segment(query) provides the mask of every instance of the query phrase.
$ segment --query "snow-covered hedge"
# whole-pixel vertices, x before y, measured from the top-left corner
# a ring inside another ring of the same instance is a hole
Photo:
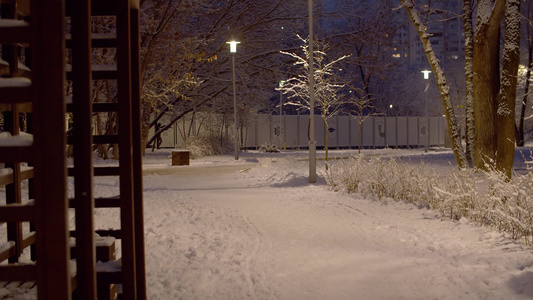
[[[451,169],[444,174],[439,173],[426,165],[409,163],[395,158],[371,158],[360,155],[359,157],[334,162],[325,174],[326,182],[335,189],[365,195],[371,195],[379,199],[390,198],[399,201],[404,201],[439,211],[441,216],[458,220],[464,217],[480,225],[511,233],[514,239],[523,239],[527,245],[533,245],[533,170],[528,170],[527,174],[515,174],[511,180],[507,180],[505,176],[496,172],[476,172],[472,170]]]

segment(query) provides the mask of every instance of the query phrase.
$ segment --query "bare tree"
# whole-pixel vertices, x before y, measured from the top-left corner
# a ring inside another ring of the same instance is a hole
[[[314,89],[316,105],[321,114],[326,130],[326,136],[325,145],[326,153],[325,159],[328,160],[328,151],[329,127],[328,120],[332,117],[338,115],[342,110],[346,101],[345,96],[339,94],[346,84],[336,82],[340,79],[336,74],[340,70],[335,65],[349,56],[342,56],[336,59],[329,60],[326,54],[327,48],[325,44],[319,42],[315,42],[317,47],[314,51]],[[290,105],[295,106],[299,109],[306,110],[310,110],[309,67],[309,59],[310,53],[308,45],[310,39],[304,39],[298,36],[302,43],[300,55],[288,52],[281,52],[291,57],[295,60],[294,64],[300,70],[298,75],[287,80],[285,84],[277,89],[287,95],[289,100],[285,105]]]
[[[522,32],[523,36],[522,40],[524,45],[527,50],[527,59],[525,79],[523,83],[523,92],[519,117],[516,134],[516,142],[517,146],[524,146],[525,141],[524,132],[524,123],[526,111],[528,104],[528,100],[530,92],[531,77],[532,73],[533,61],[533,25],[532,21],[533,17],[533,6],[531,0],[527,0],[526,5],[523,5],[522,13],[525,19]]]
[[[358,153],[362,152],[361,151],[362,133],[363,124],[367,118],[371,116],[376,115],[376,113],[369,113],[375,109],[372,103],[373,99],[370,95],[366,94],[363,89],[355,88],[350,90],[350,94],[347,101],[350,106],[348,113],[356,118],[359,126],[358,137]]]
[[[260,1],[256,0],[234,1],[183,0],[179,1],[166,0],[162,1],[143,1],[143,33],[142,37],[143,59],[143,132],[147,143],[153,141],[156,135],[172,127],[173,123],[192,111],[209,110],[217,109],[221,114],[230,109],[224,105],[231,96],[231,69],[230,56],[226,43],[230,38],[242,41],[236,56],[238,93],[238,106],[244,110],[249,110],[250,103],[244,100],[244,93],[257,95],[263,93],[256,103],[264,103],[269,98],[263,91],[268,90],[273,91],[272,86],[282,78],[279,72],[280,66],[279,50],[290,47],[289,33],[302,27],[305,14],[296,8],[305,4],[295,0]],[[152,137],[148,137],[148,130],[163,119],[166,114],[172,115]],[[250,109],[256,110],[255,102]]]
[[[467,120],[470,127],[473,118],[474,130],[468,128],[469,141],[474,134],[474,144],[473,163],[476,168],[487,170],[495,168],[510,177],[512,170],[514,156],[515,124],[515,104],[518,66],[520,58],[520,0],[479,0],[473,12],[471,1],[465,1],[463,6],[465,27],[466,68],[467,94],[473,96],[473,110],[468,109],[471,102],[467,101]],[[450,122],[455,120],[453,109],[448,100],[449,95],[445,77],[440,68],[440,63],[433,54],[429,37],[415,7],[415,0],[402,0],[402,5],[409,15],[418,32],[437,80],[441,93],[456,156],[463,158],[457,164],[464,166],[464,153],[458,151],[460,140],[457,135],[456,126],[451,126]],[[503,51],[500,52],[500,29],[503,21],[504,28],[504,40]],[[470,17],[476,14],[476,24],[471,38]],[[473,84],[468,84],[471,79]]]
[[[415,7],[415,0],[401,0],[402,5],[409,16],[418,33],[434,75],[440,92],[443,105],[448,126],[448,130],[452,144],[452,148],[458,165],[461,169],[466,166],[466,159],[461,140],[459,129],[457,123],[456,115],[450,97],[449,91],[450,89],[439,61],[436,56],[431,44],[430,36],[426,31],[426,27],[422,21],[418,12]]]

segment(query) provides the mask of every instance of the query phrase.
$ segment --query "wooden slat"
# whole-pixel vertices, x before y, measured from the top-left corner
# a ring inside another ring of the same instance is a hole
[[[121,239],[122,238],[122,234],[120,229],[99,229],[94,231],[97,234],[103,237],[107,236],[108,237],[113,237],[117,239]],[[70,237],[76,237],[77,235],[76,231],[70,231]]]
[[[114,112],[118,111],[118,103],[93,103],[93,112]],[[69,103],[71,104],[67,104],[67,111],[69,112],[73,112],[74,108],[73,104]]]
[[[121,173],[118,167],[94,167],[93,170],[93,175],[96,176],[117,176]],[[74,176],[74,168],[68,168],[68,176]]]
[[[17,14],[21,15],[23,17],[29,16],[31,12],[30,11],[30,0],[0,0],[0,5],[15,5],[16,2],[16,8]]]
[[[2,186],[13,183],[13,175],[12,173],[10,174],[0,175],[0,186]],[[29,169],[28,169],[21,171],[19,176],[20,180],[24,180],[29,179],[33,177],[33,168]]]
[[[122,273],[121,271],[117,271],[113,272],[98,272],[97,275],[97,279],[99,287],[101,285],[118,284],[122,283],[123,278]]]
[[[37,277],[37,269],[36,265],[33,264],[29,265],[5,265],[0,266],[0,281],[36,281]]]
[[[0,175],[0,186],[4,186],[13,182],[13,175],[11,174],[6,174],[4,175]]]
[[[93,49],[94,48],[115,48],[117,45],[116,35],[106,34],[94,34],[94,32],[91,36],[91,41]],[[72,40],[70,35],[66,35],[66,47],[71,49],[73,45]]]
[[[116,15],[117,11],[117,6],[118,0],[91,0],[92,7],[91,12],[92,16],[109,16]],[[71,16],[74,9],[77,9],[76,0],[70,0],[66,2],[66,16]]]
[[[4,206],[0,206],[0,220],[3,222],[14,222],[35,221],[35,209],[33,204],[19,204],[15,203],[13,204],[9,204]]]
[[[97,286],[95,264],[94,221],[93,175],[92,148],[93,144],[92,129],[92,82],[91,65],[92,53],[90,35],[91,18],[90,14],[91,0],[76,0],[76,9],[72,15],[72,65],[75,72],[72,77],[74,94],[72,101],[74,105],[73,116],[73,138],[69,140],[74,144],[74,196],[77,201],[75,211],[75,226],[77,233],[75,252],[77,269],[77,282],[76,293],[80,295],[80,299],[95,299],[97,295]]]
[[[95,208],[119,208],[120,206],[120,200],[119,196],[114,196],[116,197],[108,197],[96,198],[94,199],[95,203]],[[74,199],[69,199],[69,204],[70,208],[75,208],[76,206],[76,200]]]
[[[118,143],[118,135],[95,135],[97,136],[93,136],[93,144],[114,144]],[[67,139],[67,143],[70,144],[75,144],[76,142],[77,135],[73,135],[75,136],[68,136]]]
[[[32,37],[31,50],[32,84],[35,97],[33,104],[33,123],[35,155],[34,163],[35,169],[34,192],[36,209],[38,216],[35,225],[37,229],[36,260],[39,267],[33,274],[37,274],[37,292],[39,299],[67,300],[72,298],[72,267],[70,259],[70,251],[68,243],[68,231],[69,227],[65,151],[66,147],[65,100],[65,56],[64,39],[65,27],[64,0],[49,0],[45,1],[31,1],[31,15]],[[49,175],[53,169],[53,176]]]
[[[15,256],[16,252],[16,246],[14,242],[10,241],[2,245],[0,245],[0,247],[2,250],[0,252],[0,262],[2,262],[10,258],[11,257]]]
[[[114,237],[117,239],[122,239],[122,231],[119,229],[110,229],[106,230],[103,229],[99,230],[94,231],[101,236],[109,236]]]
[[[117,17],[117,34],[118,38],[117,57],[117,63],[119,72],[117,83],[117,93],[120,107],[118,121],[119,134],[120,138],[119,149],[120,179],[119,177],[121,202],[120,215],[120,221],[122,233],[121,246],[122,251],[123,291],[123,297],[126,299],[137,299],[137,283],[135,227],[135,219],[133,189],[134,185],[133,178],[133,151],[132,128],[132,91],[131,70],[132,66],[131,47],[131,35],[130,28],[131,0],[119,1]]]
[[[33,103],[20,103],[15,105],[19,106],[18,107],[18,111],[22,113],[22,112],[26,113],[30,113],[33,111],[32,104]],[[12,111],[12,109],[13,105],[11,104],[0,103],[0,112],[7,112]]]
[[[29,23],[24,21],[9,19],[0,19],[0,42],[3,44],[28,43],[30,36],[30,28]]]
[[[5,163],[26,162],[33,162],[33,146],[14,146],[12,147],[0,147],[0,156],[1,160]]]
[[[33,178],[34,174],[34,170],[33,167],[30,167],[30,168],[23,170],[21,170],[20,175],[20,179],[23,180],[29,179]]]
[[[119,107],[118,103],[93,103],[93,112],[109,112],[118,111]]]
[[[25,233],[23,236],[22,247],[23,249],[28,247],[29,246],[33,245],[36,241],[36,233],[34,232],[28,232],[30,233]]]
[[[16,103],[31,102],[31,80],[24,78],[0,78],[0,103]]]
[[[139,299],[147,299],[145,250],[144,235],[144,218],[142,164],[142,151],[141,100],[139,84],[140,80],[140,46],[139,41],[140,5],[139,1],[131,1],[131,5],[130,9],[131,15],[131,54],[132,52],[131,63],[132,97],[132,126],[133,148],[133,172],[134,188],[135,240],[137,283],[137,295]]]
[[[116,65],[93,65],[92,68],[92,79],[95,80],[109,80],[116,79],[117,77],[117,69]],[[72,67],[68,66],[67,67],[67,80],[73,80],[74,77]]]
[[[118,196],[114,196],[116,197],[99,198],[95,198],[95,207],[100,208],[119,208],[120,206],[120,197]]]
[[[95,167],[94,170],[94,176],[117,176],[120,174],[120,170],[119,167]]]

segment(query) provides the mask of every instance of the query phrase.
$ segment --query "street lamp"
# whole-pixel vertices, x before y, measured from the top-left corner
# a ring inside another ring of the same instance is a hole
[[[309,10],[309,93],[310,97],[309,134],[309,183],[316,183],[316,146],[315,135],[314,112],[314,68],[313,31],[313,0],[309,0],[308,8]]]
[[[281,80],[279,83],[280,93],[280,119],[279,123],[280,133],[280,149],[281,147],[285,148],[284,145],[284,132],[282,131],[283,125],[282,121],[283,111],[283,96],[282,98],[283,93],[281,89],[286,82],[285,80]]]
[[[429,74],[432,72],[428,70],[422,70],[424,71],[420,71],[424,74],[424,78],[426,82],[426,86],[424,91],[425,93],[425,108],[426,128],[426,133],[425,150],[426,154],[428,152],[429,134],[429,126],[428,109],[427,94],[429,86]]]
[[[234,144],[235,160],[239,160],[239,144],[238,146],[239,140],[239,135],[237,129],[237,112],[236,97],[235,64],[235,54],[237,51],[237,46],[240,42],[235,41],[231,41],[226,43],[230,45],[230,52],[232,55],[232,64],[233,86],[233,93],[234,115],[234,122],[235,140]]]

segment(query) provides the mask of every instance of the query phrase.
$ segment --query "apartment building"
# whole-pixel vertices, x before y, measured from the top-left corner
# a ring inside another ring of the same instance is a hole
[[[454,61],[464,59],[464,33],[461,19],[462,1],[458,0],[424,0],[418,2],[422,7],[420,12],[423,22],[427,24],[426,30],[431,34],[430,40],[433,48],[438,59],[445,65]],[[416,30],[404,10],[398,10],[397,17],[398,29],[394,41],[394,45],[391,54],[394,58],[401,60],[403,64],[410,66],[425,66],[428,64],[426,55],[419,38]]]

